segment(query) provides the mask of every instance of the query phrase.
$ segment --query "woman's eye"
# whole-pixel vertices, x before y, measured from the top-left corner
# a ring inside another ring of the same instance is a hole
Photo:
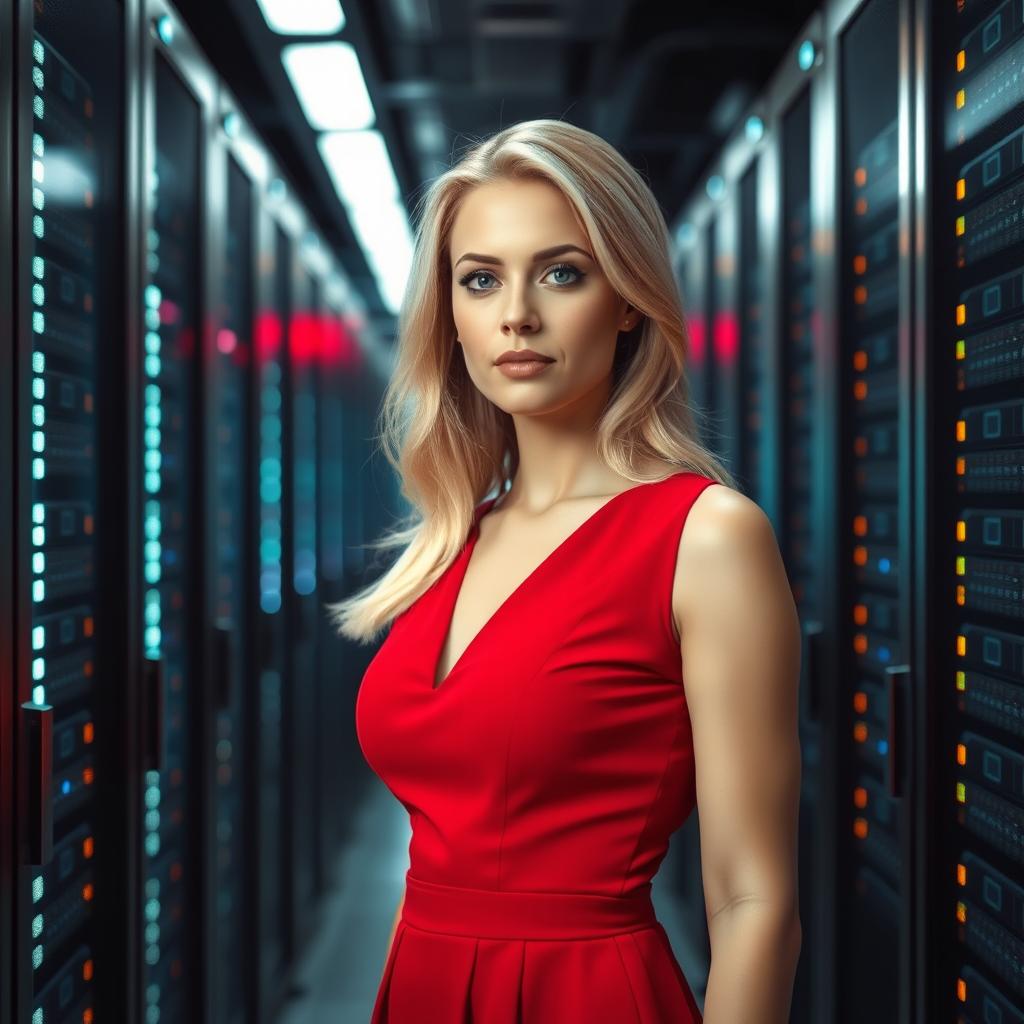
[[[567,287],[577,284],[586,276],[584,272],[569,264],[562,264],[550,268],[543,277],[553,277],[555,284],[559,287]],[[478,293],[494,290],[490,287],[469,287],[470,282],[479,282],[480,278],[492,278],[494,275],[487,271],[472,271],[461,278],[459,282],[468,291]],[[565,280],[565,275],[570,275],[570,280]]]

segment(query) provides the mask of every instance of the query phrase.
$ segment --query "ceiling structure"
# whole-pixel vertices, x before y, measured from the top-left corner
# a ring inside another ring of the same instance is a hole
[[[648,181],[669,223],[701,179],[702,173],[770,76],[818,3],[802,0],[766,5],[747,0],[724,0],[714,6],[652,0],[341,0],[347,22],[338,37],[354,45],[409,213],[425,183],[449,166],[467,145],[515,122],[540,117],[562,118],[597,133],[617,147]],[[385,338],[393,336],[394,326],[318,150],[315,132],[306,120],[281,61],[281,47],[293,42],[325,42],[325,36],[281,36],[270,30],[255,0],[177,0],[176,6],[296,188],[327,244],[333,247]]]

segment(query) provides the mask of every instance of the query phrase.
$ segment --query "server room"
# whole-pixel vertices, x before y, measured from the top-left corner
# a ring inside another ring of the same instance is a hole
[[[717,5],[607,0],[0,0],[0,551],[0,904],[0,1024],[1024,1024],[1024,0],[727,0]]]

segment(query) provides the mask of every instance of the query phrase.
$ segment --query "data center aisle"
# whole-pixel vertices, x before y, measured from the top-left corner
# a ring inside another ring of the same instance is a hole
[[[376,777],[366,788],[367,796],[358,813],[350,842],[342,851],[335,875],[339,886],[327,895],[319,931],[296,974],[294,997],[276,1024],[368,1024],[383,966],[383,958],[393,916],[397,907],[408,862],[409,827],[407,813]],[[700,954],[688,947],[671,881],[678,873],[672,862],[675,840],[654,882],[653,893],[657,916],[664,926],[698,1003],[702,1006],[707,974]]]

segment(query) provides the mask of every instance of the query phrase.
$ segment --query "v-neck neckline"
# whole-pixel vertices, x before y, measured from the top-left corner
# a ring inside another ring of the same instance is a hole
[[[679,471],[661,479],[637,484],[615,494],[600,506],[553,548],[523,580],[504,599],[471,639],[443,679],[435,685],[438,666],[452,627],[454,613],[479,535],[479,523],[502,495],[487,500],[475,517],[464,549],[455,565],[453,582],[444,590],[445,601],[444,616],[445,628],[432,651],[428,681],[431,691],[435,693],[447,687],[472,650],[514,599],[580,534],[600,517],[603,512],[626,495],[642,489],[664,483],[690,471]]]

